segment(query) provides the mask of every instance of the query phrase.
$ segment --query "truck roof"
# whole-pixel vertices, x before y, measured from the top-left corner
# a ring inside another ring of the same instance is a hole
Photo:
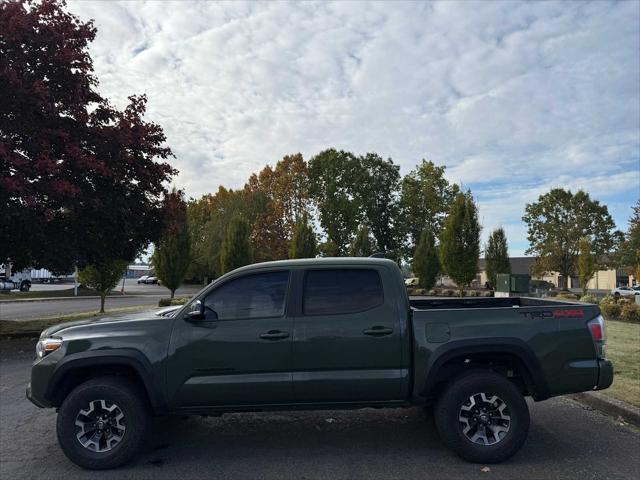
[[[232,272],[240,272],[255,269],[284,267],[282,268],[303,266],[304,267],[339,265],[376,265],[393,266],[397,268],[397,264],[393,261],[389,259],[366,257],[324,257],[320,258],[309,258],[285,260],[271,261],[252,264],[241,267]]]

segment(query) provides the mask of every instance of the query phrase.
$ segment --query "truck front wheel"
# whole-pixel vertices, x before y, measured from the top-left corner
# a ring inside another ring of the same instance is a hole
[[[76,387],[66,398],[59,409],[57,420],[57,434],[59,443],[64,453],[71,461],[84,468],[93,470],[114,468],[130,460],[141,448],[150,420],[148,410],[143,393],[133,382],[124,377],[106,376],[92,379]]]
[[[434,413],[437,428],[444,443],[462,458],[475,463],[497,463],[508,459],[520,449],[527,437],[530,421],[528,408],[525,399],[516,386],[504,377],[492,372],[474,372],[462,376],[452,382],[444,391],[438,400]]]

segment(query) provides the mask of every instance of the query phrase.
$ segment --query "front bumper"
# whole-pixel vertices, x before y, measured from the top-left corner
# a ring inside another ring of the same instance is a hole
[[[47,406],[42,404],[41,404],[34,399],[32,395],[31,383],[28,383],[26,390],[26,398],[39,408],[44,408]]]
[[[608,360],[601,360],[597,363],[599,364],[599,370],[598,383],[595,389],[598,390],[602,390],[610,387],[613,382],[614,370],[612,362]]]

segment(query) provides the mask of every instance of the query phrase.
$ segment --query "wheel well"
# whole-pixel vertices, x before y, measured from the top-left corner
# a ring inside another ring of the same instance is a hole
[[[429,379],[431,386],[427,393],[427,399],[429,403],[434,401],[446,387],[450,383],[459,376],[473,370],[488,370],[502,375],[516,385],[523,395],[530,395],[535,396],[535,385],[530,371],[526,364],[515,354],[506,352],[480,352],[458,355],[448,360],[437,368],[437,372],[433,380]]]
[[[54,407],[59,407],[74,388],[91,379],[104,376],[119,376],[128,378],[136,384],[144,394],[145,399],[148,405],[152,405],[144,383],[138,372],[132,366],[115,364],[111,365],[84,366],[74,368],[64,374],[63,378],[54,385],[53,393],[50,399]]]

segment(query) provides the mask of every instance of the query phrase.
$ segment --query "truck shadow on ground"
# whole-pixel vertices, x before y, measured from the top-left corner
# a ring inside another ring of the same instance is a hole
[[[214,459],[218,468],[223,464],[251,461],[255,466],[266,463],[327,463],[347,461],[354,464],[368,462],[374,456],[384,468],[385,458],[394,462],[401,457],[406,467],[412,464],[421,465],[426,461],[474,468],[477,467],[458,458],[442,444],[436,430],[432,410],[413,407],[405,409],[367,409],[347,411],[308,411],[226,414],[221,417],[159,417],[154,420],[150,443],[139,461],[159,467],[196,461],[207,462]],[[558,441],[558,434],[532,424],[530,437],[520,453],[503,465],[526,463],[547,463],[551,461],[566,461],[585,452],[574,452],[570,442]]]

